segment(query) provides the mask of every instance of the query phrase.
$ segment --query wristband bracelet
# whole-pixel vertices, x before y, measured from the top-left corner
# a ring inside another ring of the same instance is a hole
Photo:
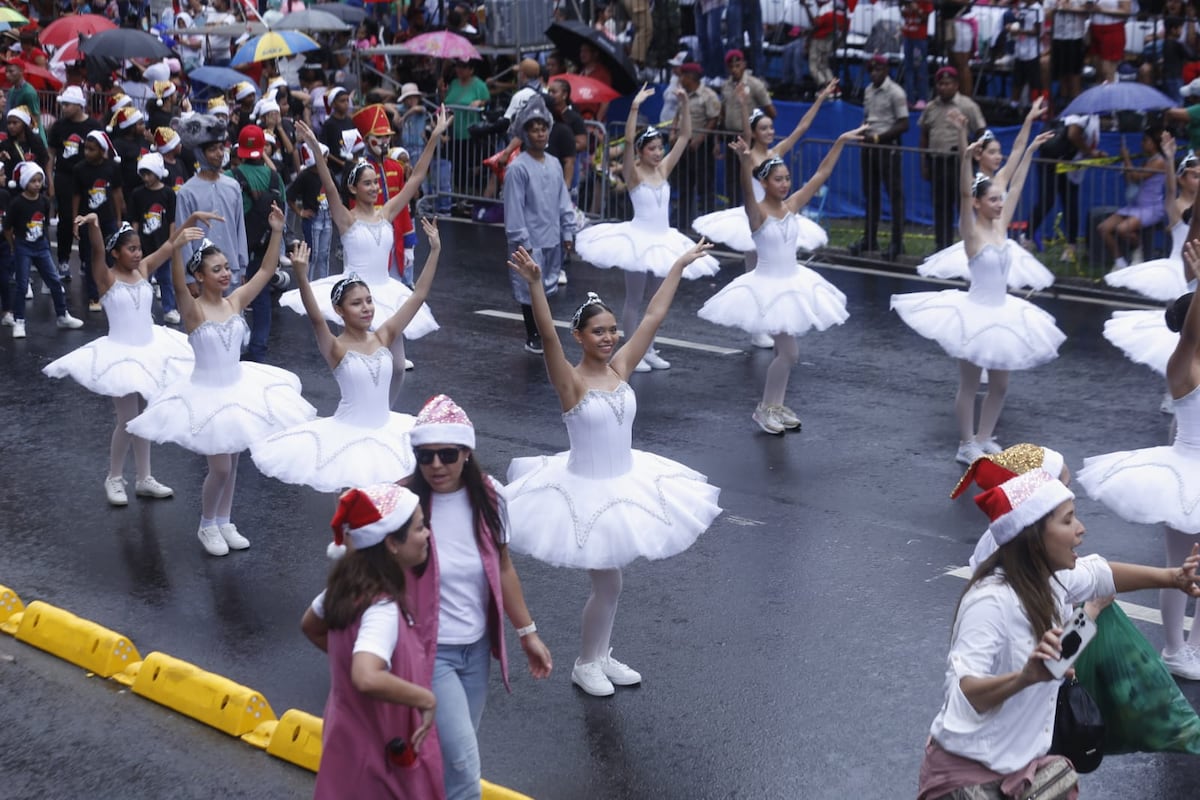
[[[523,627],[516,630],[519,637],[523,638],[531,634],[536,633],[537,629],[535,622],[531,622],[528,626]]]

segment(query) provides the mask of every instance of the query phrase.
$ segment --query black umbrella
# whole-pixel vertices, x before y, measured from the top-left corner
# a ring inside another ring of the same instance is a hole
[[[157,37],[139,30],[124,28],[119,28],[98,33],[84,40],[80,47],[81,52],[88,57],[98,57],[121,61],[132,59],[149,59],[156,60],[173,57],[174,53]]]
[[[613,88],[624,95],[637,91],[639,86],[634,65],[618,44],[607,38],[603,33],[577,21],[555,22],[545,32],[546,37],[567,57],[578,63],[580,47],[585,43],[590,44],[599,54],[599,58],[608,69],[611,75]]]
[[[324,2],[308,6],[309,9],[328,13],[348,24],[355,25],[363,20],[366,16],[366,12],[363,8],[347,5],[340,3]]]

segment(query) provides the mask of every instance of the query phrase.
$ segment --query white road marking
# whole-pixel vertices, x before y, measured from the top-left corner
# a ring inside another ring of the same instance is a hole
[[[1156,609],[1125,601],[1120,600],[1116,602],[1130,618],[1153,624],[1162,625],[1161,613]],[[943,575],[967,580],[971,577],[972,573],[968,565],[948,570]],[[1184,629],[1190,631],[1193,624],[1193,618],[1185,617],[1184,622]]]
[[[723,355],[743,354],[743,350],[693,342],[660,336],[655,336],[655,342],[675,347]],[[480,315],[509,320],[522,321],[522,315],[516,313],[490,309],[484,309],[474,312]],[[570,329],[570,322],[566,321],[555,320],[555,327],[566,329]]]
[[[728,514],[725,514],[724,519],[732,524],[747,527],[761,526],[765,525],[765,522],[737,516]]]

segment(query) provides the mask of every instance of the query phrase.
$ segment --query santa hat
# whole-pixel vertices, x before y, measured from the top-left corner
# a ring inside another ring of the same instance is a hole
[[[286,79],[277,76],[269,81],[266,91],[266,95],[273,95],[280,89],[290,89]]]
[[[144,170],[150,172],[156,176],[161,180],[166,177],[167,171],[161,154],[154,152],[140,156],[137,162],[137,169],[139,173]]]
[[[253,84],[248,81],[243,81],[236,84],[232,89],[235,101],[240,101],[245,98],[253,95],[257,95],[257,89]]]
[[[209,100],[207,110],[210,115],[222,114],[227,117],[231,114],[224,97],[218,96]]]
[[[279,104],[269,97],[264,97],[257,101],[251,115],[252,119],[261,119],[264,115],[273,111],[278,112],[281,110]]]
[[[23,191],[35,176],[40,175],[44,178],[45,174],[41,167],[35,162],[29,161],[20,161],[14,169],[13,179],[9,181],[10,188],[16,188],[19,186]]]
[[[409,151],[403,147],[394,147],[389,150],[387,156],[392,160],[396,161],[409,160],[411,159]]]
[[[337,97],[348,92],[346,89],[340,86],[336,86],[326,92],[323,99],[327,115],[332,113],[333,104]]]
[[[118,92],[109,99],[109,107],[111,111],[115,112],[123,108],[132,106],[133,102],[132,98],[123,93]]]
[[[316,162],[314,154],[306,142],[299,143],[299,152],[302,164],[302,168],[308,168],[314,166]],[[323,143],[319,143],[320,151],[323,157],[329,153],[329,148]]]
[[[363,151],[365,147],[365,142],[360,132],[356,129],[350,129],[342,131],[343,146],[342,151],[344,156],[352,156]]]
[[[107,155],[111,153],[114,163],[120,163],[121,159],[117,153],[108,134],[102,131],[95,130],[87,133],[87,138],[97,142]]]
[[[171,71],[170,66],[166,60],[164,60],[147,66],[142,72],[143,76],[147,81],[156,82],[165,82],[169,81]]]
[[[33,127],[33,119],[31,111],[28,106],[21,105],[10,109],[7,113],[7,117],[14,117],[21,120],[28,127]]]
[[[347,538],[356,550],[361,550],[378,544],[389,534],[397,531],[407,523],[418,506],[418,497],[409,490],[394,483],[382,483],[364,488],[351,488],[340,496],[337,508],[331,521],[334,542],[327,547],[327,555],[331,558],[339,558],[346,552],[345,542]]]
[[[161,153],[169,152],[181,145],[181,139],[176,131],[172,128],[163,126],[156,129],[154,133],[154,144],[157,151]]]
[[[458,445],[473,449],[476,443],[474,426],[463,410],[450,398],[442,393],[429,399],[420,411],[410,432],[410,440],[413,446],[444,443]]]
[[[949,497],[955,499],[965,492],[972,482],[984,490],[991,489],[1018,475],[1024,474],[1034,469],[1042,469],[1052,477],[1059,478],[1062,473],[1065,461],[1061,453],[1049,448],[1027,443],[1020,443],[995,454],[986,454],[975,460],[960,479]]]
[[[169,80],[163,80],[161,81],[155,81],[152,87],[157,99],[157,103],[160,107],[165,99],[175,94],[177,90],[175,84]]]
[[[1022,531],[1047,515],[1064,502],[1074,498],[1074,494],[1060,481],[1042,469],[1035,469],[1011,479],[977,496],[974,502],[992,519],[990,528],[998,547],[1012,540]]]
[[[116,111],[107,127],[108,132],[114,132],[116,129],[125,130],[131,127],[140,121],[144,121],[144,115],[137,109],[131,106],[121,108]]]

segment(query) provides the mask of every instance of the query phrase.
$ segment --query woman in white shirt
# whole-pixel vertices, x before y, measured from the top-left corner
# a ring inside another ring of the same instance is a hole
[[[1076,516],[1072,491],[1043,469],[1035,469],[976,496],[976,503],[989,515],[998,550],[979,565],[962,596],[956,613],[945,679],[945,701],[932,725],[921,769],[918,800],[1016,796],[1040,769],[1051,767],[1047,755],[1051,744],[1059,684],[1045,664],[1060,657],[1060,634],[1074,604],[1124,591],[1152,588],[1175,588],[1200,597],[1195,570],[1200,563],[1200,544],[1178,568],[1159,568],[1110,562],[1097,555],[1076,558],[1086,528]]]

